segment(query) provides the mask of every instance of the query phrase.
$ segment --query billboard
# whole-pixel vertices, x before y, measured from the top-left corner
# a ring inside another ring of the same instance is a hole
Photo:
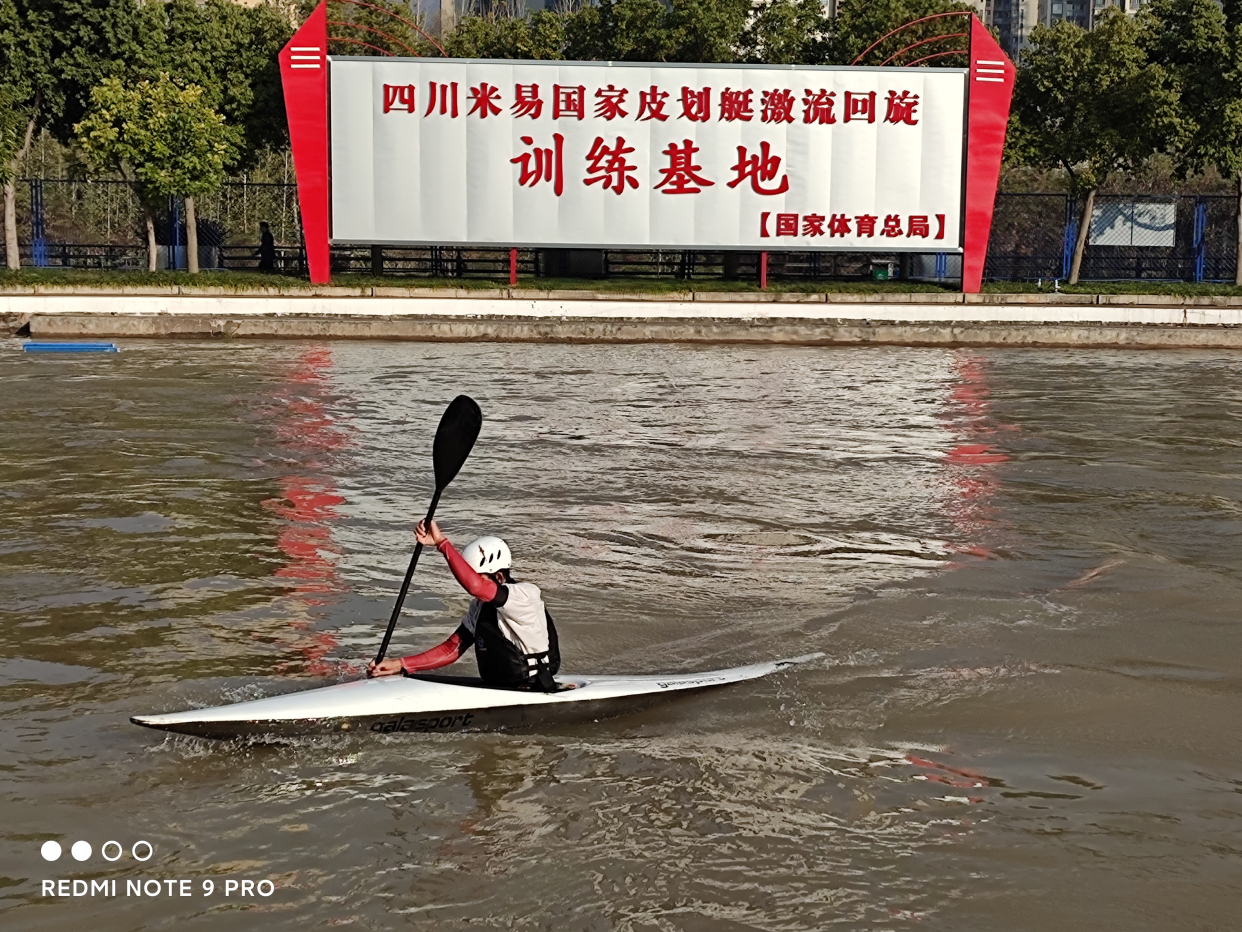
[[[964,291],[980,288],[1016,70],[977,17],[971,17],[968,69],[465,60],[420,58],[330,56],[326,6],[321,2],[279,55],[311,280],[330,280],[330,245],[402,245],[961,253]]]
[[[332,57],[330,72],[331,239],[337,243],[456,245],[960,251],[966,83],[966,70],[930,69],[695,66]]]

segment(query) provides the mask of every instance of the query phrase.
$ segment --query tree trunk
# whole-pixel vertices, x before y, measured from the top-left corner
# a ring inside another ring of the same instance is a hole
[[[14,179],[4,183],[4,214],[5,246],[7,266],[9,270],[18,270],[20,266],[20,259],[16,220],[16,183]]]
[[[22,147],[10,162],[9,171],[10,180],[4,184],[4,222],[7,266],[11,271],[20,269],[20,258],[17,229],[15,195],[16,197],[16,180],[22,164],[30,148],[37,120],[41,96],[36,95],[33,113],[27,124]]]
[[[151,208],[144,206],[144,216],[147,238],[148,260],[148,272],[157,272],[158,248],[156,242],[154,219]]]
[[[1237,176],[1238,188],[1237,218],[1238,222],[1237,241],[1237,258],[1235,272],[1235,284],[1242,286],[1242,169],[1240,169]]]
[[[1087,192],[1076,240],[1068,283],[1072,285],[1078,283],[1082,260],[1089,233],[1091,219],[1093,214],[1094,201],[1097,189],[1093,186]]]
[[[195,202],[193,197],[185,196],[184,201],[186,218],[187,246],[187,266],[189,274],[198,274],[199,268],[198,243]]]

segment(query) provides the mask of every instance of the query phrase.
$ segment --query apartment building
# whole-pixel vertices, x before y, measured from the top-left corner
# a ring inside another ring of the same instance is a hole
[[[1144,0],[984,0],[984,11],[980,18],[998,31],[1000,44],[1010,56],[1015,57],[1028,45],[1031,31],[1039,24],[1050,25],[1064,20],[1085,29],[1092,29],[1098,17],[1109,7],[1118,7],[1129,14],[1137,12]]]

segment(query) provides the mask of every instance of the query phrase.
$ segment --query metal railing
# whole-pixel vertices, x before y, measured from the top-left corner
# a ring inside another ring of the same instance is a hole
[[[1080,274],[1081,280],[1233,281],[1237,257],[1237,202],[1233,196],[1177,195],[1098,195]],[[28,238],[21,244],[23,264],[56,268],[141,270],[147,267],[143,210],[132,188],[120,180],[26,179],[18,187],[18,224]],[[258,269],[259,221],[267,221],[277,243],[276,273],[305,275],[295,185],[236,180],[197,202],[201,268],[229,271]],[[1067,194],[999,194],[997,199],[984,278],[999,281],[1064,279],[1069,276],[1080,208]],[[758,275],[759,253],[692,250],[524,250],[519,250],[519,276],[754,280]],[[443,247],[334,247],[331,252],[333,273],[472,279],[508,279],[510,250]],[[773,280],[825,280],[869,277],[878,263],[919,280],[948,281],[961,272],[957,257],[945,254],[908,257],[858,253],[768,252],[768,277]],[[180,203],[172,199],[157,212],[156,233],[161,268],[185,268],[186,231]]]
[[[1147,281],[1233,282],[1237,259],[1237,200],[1230,195],[1098,195],[1080,272],[1081,281]],[[1000,281],[1065,279],[1069,276],[1079,225],[1080,205],[1065,194],[1000,194],[997,199],[984,277]]]

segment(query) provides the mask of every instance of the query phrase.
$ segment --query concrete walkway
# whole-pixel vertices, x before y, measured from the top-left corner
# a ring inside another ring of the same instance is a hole
[[[1003,345],[1169,347],[1242,347],[1242,297],[1182,297],[1159,295],[983,294],[924,293],[820,294],[703,292],[659,295],[540,291],[524,289],[446,290],[388,287],[229,290],[221,287],[133,287],[33,286],[0,290],[0,320],[5,330],[40,337],[196,337],[379,338],[416,340],[622,342],[729,342],[826,344]]]

